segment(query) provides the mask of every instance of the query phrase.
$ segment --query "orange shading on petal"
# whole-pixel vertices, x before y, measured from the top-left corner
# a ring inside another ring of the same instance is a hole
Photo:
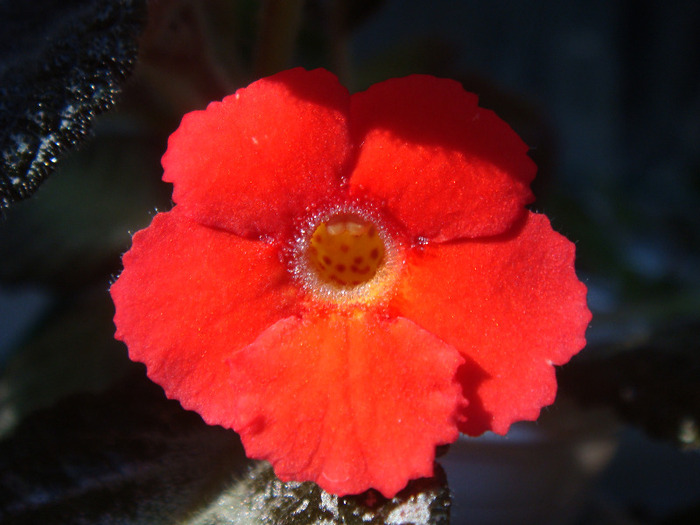
[[[185,115],[180,126],[170,137],[167,151],[162,160],[165,181],[174,183],[173,200],[197,221],[242,235],[276,235],[286,232],[291,226],[294,218],[308,206],[336,194],[353,150],[346,122],[350,95],[333,74],[323,70],[292,69],[260,80],[218,102],[213,102],[203,111],[196,111]]]
[[[340,495],[361,492],[373,487],[390,498],[411,479],[432,475],[435,446],[454,441],[458,435],[455,418],[461,397],[454,373],[463,360],[454,349],[406,319],[381,319],[371,314],[320,314],[304,319],[293,317],[282,320],[266,331],[252,344],[236,353],[230,360],[234,411],[233,428],[239,432],[249,456],[270,461],[281,480],[313,480],[327,491]]]
[[[477,436],[488,429],[504,435],[514,421],[536,419],[542,407],[553,403],[556,391],[556,383],[553,365],[564,364],[585,345],[585,332],[591,316],[586,304],[586,287],[578,280],[574,271],[574,245],[552,229],[546,216],[530,213],[523,225],[507,235],[483,241],[476,240],[428,246],[421,252],[412,254],[393,306],[399,314],[410,319],[454,347],[479,367],[479,372],[464,366],[459,373],[469,405],[464,412],[467,420],[460,424],[460,431]]]
[[[440,242],[452,239],[500,234],[525,214],[524,205],[534,200],[528,185],[535,176],[536,166],[527,155],[528,148],[509,126],[492,112],[478,107],[476,95],[466,92],[458,82],[424,75],[414,75],[375,84],[364,92],[353,95],[351,102],[351,119],[354,141],[361,146],[358,161],[350,181],[351,193],[368,193],[383,200],[388,208],[405,225],[412,236],[428,238]]]
[[[163,387],[168,397],[178,399],[185,408],[195,410],[211,425],[232,419],[231,387],[226,359],[278,320],[296,312],[296,293],[278,256],[278,248],[273,244],[246,240],[229,233],[199,225],[187,217],[177,207],[170,212],[157,214],[150,226],[134,235],[132,247],[123,257],[124,270],[110,290],[116,309],[116,337],[127,344],[131,358],[146,364],[149,377]]]

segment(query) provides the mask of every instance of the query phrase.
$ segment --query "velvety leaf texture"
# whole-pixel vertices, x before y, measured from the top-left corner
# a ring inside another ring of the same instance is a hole
[[[116,112],[99,119],[94,128],[94,137],[82,144],[80,148],[62,160],[53,175],[41,187],[40,198],[18,202],[6,210],[0,224],[0,278],[1,282],[38,284],[70,292],[96,281],[103,287],[105,275],[117,272],[115,263],[130,241],[129,233],[149,220],[146,210],[169,205],[170,199],[159,180],[162,144],[145,130],[137,126],[127,117],[116,116]]]
[[[74,396],[50,409],[40,411],[26,418],[0,445],[0,523],[33,525],[39,523],[93,525],[97,524],[152,525],[179,523],[183,525],[266,524],[306,525],[337,524],[447,525],[449,521],[450,497],[444,473],[436,465],[436,477],[413,481],[393,499],[385,499],[377,491],[341,498],[324,492],[315,483],[281,482],[266,462],[251,467],[235,434],[218,427],[205,425],[195,413],[182,410],[176,401],[167,400],[159,388],[146,380],[140,371],[135,371],[123,381],[103,394]]]
[[[218,427],[206,426],[196,414],[182,410],[177,402],[167,400],[159,388],[146,380],[143,374],[136,373],[102,395],[84,395],[68,398],[51,409],[40,411],[26,418],[0,446],[0,523],[25,524],[147,524],[151,525],[179,523],[193,510],[207,504],[237,474],[243,474],[248,463],[235,435]]]
[[[54,168],[60,156],[73,148],[89,131],[91,122],[95,115],[111,107],[123,81],[132,68],[137,54],[137,39],[145,19],[145,0],[40,0],[29,2],[0,0],[0,19],[2,23],[0,44],[0,209],[31,195],[40,183]]]
[[[234,483],[230,489],[225,491],[217,501],[198,516],[188,521],[187,525],[213,525],[234,523],[241,525],[449,525],[451,500],[444,474],[436,465],[436,477],[412,481],[407,487],[393,498],[387,500],[374,490],[355,496],[339,497],[325,492],[316,484],[309,482],[281,482],[266,463],[261,463],[244,479]]]

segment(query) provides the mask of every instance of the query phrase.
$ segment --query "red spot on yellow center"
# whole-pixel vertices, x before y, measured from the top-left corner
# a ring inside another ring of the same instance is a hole
[[[374,225],[354,215],[338,215],[319,225],[312,235],[308,249],[308,256],[313,267],[322,281],[341,287],[350,287],[362,284],[372,279],[383,262],[385,253],[385,246]]]

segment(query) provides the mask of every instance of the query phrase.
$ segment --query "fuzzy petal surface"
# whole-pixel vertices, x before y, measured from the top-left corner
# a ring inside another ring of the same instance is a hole
[[[585,345],[585,331],[591,317],[586,304],[586,287],[577,279],[574,269],[574,245],[552,229],[545,215],[530,213],[524,223],[508,234],[490,239],[431,245],[411,256],[394,305],[397,312],[456,348],[467,358],[467,364],[459,372],[465,397],[469,402],[459,429],[473,436],[488,430],[504,435],[514,421],[536,419],[542,407],[553,403],[556,391],[554,365],[564,364]]]
[[[196,411],[211,425],[232,419],[231,388],[226,360],[236,351],[255,340],[265,329],[296,311],[296,291],[290,284],[284,265],[279,260],[275,244],[247,240],[229,233],[199,225],[188,217],[176,206],[172,211],[156,215],[150,226],[134,235],[131,249],[123,256],[124,270],[110,290],[116,309],[116,338],[126,343],[132,360],[145,363],[150,378],[163,387],[168,397],[179,400],[184,407]]]
[[[218,102],[212,102],[204,111],[195,111],[185,115],[179,127],[170,137],[167,151],[162,160],[164,171],[163,180],[174,183],[173,200],[199,222],[246,236],[282,234],[288,230],[294,219],[307,205],[323,201],[336,193],[353,151],[347,127],[349,94],[334,75],[324,70],[293,69],[257,81]]]
[[[512,226],[525,212],[524,206],[534,200],[529,187],[537,168],[527,154],[528,148],[509,126],[491,111],[477,107],[477,95],[466,92],[458,82],[424,75],[414,75],[375,84],[366,91],[351,96],[351,118],[354,141],[361,145],[356,167],[350,180],[351,192],[358,194],[368,193],[382,201],[405,226],[413,237],[422,237],[440,242],[458,238],[486,236],[500,234]]]
[[[406,319],[386,319],[367,313],[325,315],[312,312],[304,318],[292,317],[280,321],[261,335],[254,343],[236,353],[230,360],[232,379],[233,428],[240,434],[248,456],[270,461],[281,480],[313,480],[328,492],[341,495],[374,488],[391,498],[412,479],[432,475],[436,445],[452,442],[458,435],[455,417],[461,401],[461,390],[455,378],[456,369],[463,361],[456,350]]]

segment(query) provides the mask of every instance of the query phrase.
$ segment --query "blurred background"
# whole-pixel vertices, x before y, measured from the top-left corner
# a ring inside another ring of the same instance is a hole
[[[391,77],[420,72],[453,78],[480,96],[480,105],[494,110],[523,137],[539,167],[533,209],[547,213],[556,229],[577,243],[577,272],[587,285],[594,318],[588,333],[589,348],[560,371],[560,397],[537,424],[518,425],[507,438],[491,436],[458,442],[442,459],[453,495],[453,523],[700,524],[700,234],[700,2],[679,1],[536,1],[300,0],[258,2],[245,0],[152,0],[130,36],[138,45],[138,58],[112,108],[93,119],[89,137],[56,161],[56,169],[31,198],[10,205],[0,221],[0,434],[10,445],[0,452],[17,451],[17,435],[27,436],[25,420],[45,429],[51,411],[70,395],[103,396],[142,370],[128,361],[124,346],[112,340],[112,307],[106,290],[120,268],[120,255],[130,246],[130,234],[148,225],[155,211],[169,209],[171,187],[161,182],[159,160],[182,115],[268,74],[296,65],[329,68],[354,92]],[[100,2],[46,2],[49,7],[69,14],[31,25],[37,40],[70,26],[72,13]],[[17,465],[6,458],[0,466]]]

